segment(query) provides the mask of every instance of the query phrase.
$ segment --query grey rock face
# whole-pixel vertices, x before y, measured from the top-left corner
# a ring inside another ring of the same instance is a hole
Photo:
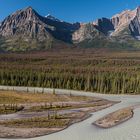
[[[136,10],[130,11],[132,10],[125,10],[127,11],[123,11],[122,13],[116,15],[111,18],[111,21],[114,26],[114,30],[115,29],[113,33],[110,35],[115,36],[119,36],[124,34],[121,34],[125,32],[125,34],[127,34],[131,35],[130,31],[129,26],[131,22],[134,18],[136,14]],[[127,30],[128,32],[125,31]]]
[[[114,26],[110,19],[104,18],[100,19],[98,19],[94,24],[95,27],[100,31],[106,35],[110,34],[109,33],[109,31],[114,31],[114,29],[115,31]]]
[[[104,18],[99,19],[92,23],[90,23],[90,27],[89,29],[89,24],[84,24],[84,25],[80,27],[80,29],[76,31],[73,35],[73,41],[76,42],[80,42],[87,39],[92,39],[94,40],[98,33],[98,36],[103,34],[107,37],[105,38],[115,38],[113,37],[120,39],[128,39],[128,38],[140,40],[140,7],[139,7],[134,10],[128,10],[121,12],[121,13],[114,16],[110,19]]]
[[[124,11],[121,13],[116,15],[109,19],[107,18],[103,18],[99,19],[94,22],[79,24],[81,23],[70,23],[62,21],[50,15],[44,17],[38,14],[35,10],[30,7],[23,9],[16,12],[8,16],[4,21],[0,22],[0,40],[2,40],[2,42],[6,42],[7,44],[3,46],[13,45],[12,47],[21,45],[21,49],[23,45],[25,49],[28,48],[29,44],[31,42],[33,49],[37,42],[39,42],[39,46],[43,47],[44,48],[47,43],[49,47],[51,42],[59,41],[57,40],[62,41],[68,43],[79,43],[83,42],[85,43],[88,39],[87,43],[90,39],[90,42],[102,42],[102,38],[106,43],[108,39],[109,40],[113,41],[116,39],[121,41],[126,39],[140,40],[140,7],[139,7],[134,10],[128,10]],[[16,45],[17,41],[20,44]],[[27,43],[25,46],[25,42],[28,42],[28,46]],[[41,44],[43,41],[43,45]]]
[[[46,28],[52,28],[50,27],[43,22],[42,21],[42,17],[38,14],[30,7],[27,8],[22,10],[20,10],[7,17],[2,23],[0,29],[0,35],[6,37],[21,36],[25,38],[36,38],[40,40],[40,41],[43,40],[48,39],[52,36],[47,32]]]
[[[120,36],[124,29],[125,31],[127,27],[128,28],[131,22],[134,18],[136,15],[136,10],[130,11],[132,10],[125,10],[127,11],[123,11],[122,13],[115,15],[110,19],[103,18],[98,20],[99,21],[95,23],[97,24],[95,24],[100,31],[101,31],[106,35],[114,36],[118,36],[118,35]]]
[[[131,20],[129,27],[132,34],[135,38],[139,40],[140,38],[140,8],[139,6],[136,10],[136,14],[133,20]]]
[[[0,30],[0,35],[7,38],[7,37],[20,36],[23,38],[28,39],[36,39],[40,41],[49,40],[54,38],[59,39],[65,41],[69,41],[71,40],[72,32],[79,28],[78,22],[77,24],[72,24],[64,22],[62,22],[59,20],[54,20],[54,16],[53,19],[49,16],[50,17],[43,17],[38,14],[35,10],[30,7],[27,8],[22,10],[20,10],[14,13],[9,16],[1,23]]]
[[[89,24],[81,24],[81,28],[80,26],[79,30],[75,31],[73,34],[72,38],[74,43],[78,43],[83,41],[86,40],[91,40],[95,38],[100,36],[100,31],[98,31],[92,23],[87,23]]]

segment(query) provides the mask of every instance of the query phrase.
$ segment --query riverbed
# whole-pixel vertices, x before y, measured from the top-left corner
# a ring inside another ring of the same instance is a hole
[[[92,125],[93,122],[103,117],[104,116],[117,110],[125,107],[136,106],[140,105],[140,95],[107,95],[96,93],[87,92],[79,91],[73,91],[67,90],[55,89],[56,94],[69,94],[91,96],[102,98],[114,101],[121,101],[120,103],[116,104],[115,105],[103,110],[93,113],[91,117],[88,119],[79,123],[75,124],[64,130],[53,134],[40,137],[36,138],[28,139],[29,140],[75,140],[139,140],[140,138],[140,108],[135,109],[133,118],[128,121],[121,124],[115,127],[109,129],[105,129],[99,128],[96,126]],[[9,90],[13,89],[13,90],[33,92],[37,92],[52,93],[54,89],[48,89],[25,87],[14,87],[0,86],[0,89]],[[1,140],[7,140],[5,139],[0,139]]]

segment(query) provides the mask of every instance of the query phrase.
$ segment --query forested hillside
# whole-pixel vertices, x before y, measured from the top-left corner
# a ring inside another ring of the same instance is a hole
[[[0,85],[23,86],[32,86],[52,88],[62,88],[69,89],[90,91],[103,93],[120,94],[124,94],[128,93],[133,94],[140,94],[140,51],[134,51],[128,52],[124,51],[118,52],[120,51],[115,51],[88,49],[83,50],[73,49],[64,49],[66,50],[54,51],[53,50],[46,52],[37,52],[25,54],[0,54]]]

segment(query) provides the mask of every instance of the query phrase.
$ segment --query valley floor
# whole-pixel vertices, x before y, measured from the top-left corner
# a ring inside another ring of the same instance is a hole
[[[140,65],[140,51],[113,50],[109,50],[104,48],[96,49],[91,48],[87,49],[76,48],[58,49],[59,50],[54,49],[42,52],[13,53],[5,53],[0,55],[0,85],[20,86],[33,87],[43,87],[63,89],[70,89],[82,91],[88,91],[101,93],[112,94],[140,94],[140,69],[139,71]]]

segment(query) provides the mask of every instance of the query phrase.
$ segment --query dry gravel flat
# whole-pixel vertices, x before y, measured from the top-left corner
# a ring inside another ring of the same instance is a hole
[[[86,140],[84,139],[91,140],[138,140],[140,139],[140,120],[139,122],[140,114],[140,108],[135,108],[133,118],[128,121],[117,126],[109,129],[101,129],[97,127],[92,125],[93,122],[99,119],[108,114],[123,108],[133,106],[139,106],[140,104],[140,95],[110,95],[98,94],[89,92],[75,91],[64,90],[60,89],[56,89],[55,91],[59,94],[67,94],[71,93],[77,95],[92,96],[100,98],[102,98],[114,101],[121,101],[121,102],[113,106],[103,110],[93,113],[93,115],[89,118],[84,121],[81,122],[73,125],[66,129],[60,132],[59,132],[49,135],[37,138],[27,139],[30,140],[57,140],[72,140],[70,139],[79,140]],[[16,89],[20,91],[23,90],[23,91],[27,89],[26,87],[16,87]],[[11,89],[14,87],[9,87],[1,86],[0,89]],[[47,89],[43,90],[46,92],[50,91],[51,92],[54,90],[52,89]],[[40,88],[36,88],[36,90],[41,92],[42,89]],[[32,91],[35,89],[33,88],[29,88],[30,91]],[[5,139],[0,139],[0,140],[4,140]]]

